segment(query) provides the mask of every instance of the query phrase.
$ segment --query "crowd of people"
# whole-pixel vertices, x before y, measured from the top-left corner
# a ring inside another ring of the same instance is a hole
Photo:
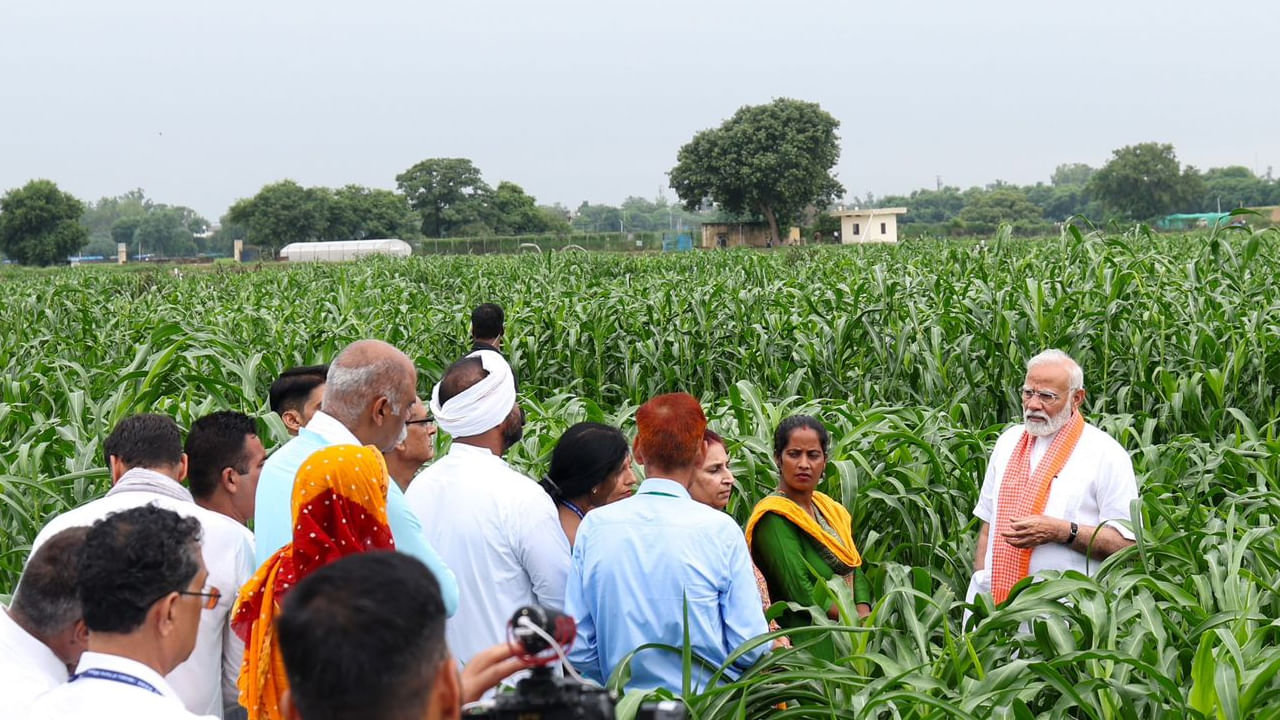
[[[353,342],[327,365],[289,369],[271,386],[269,404],[293,437],[268,456],[251,416],[223,410],[194,421],[184,440],[173,418],[145,413],[122,419],[103,444],[113,486],[104,497],[56,516],[39,532],[9,608],[0,613],[0,681],[19,718],[247,718],[251,720],[449,717],[519,676],[524,663],[507,640],[508,623],[517,608],[538,604],[574,618],[578,636],[567,658],[580,675],[602,684],[627,661],[626,689],[683,688],[683,643],[701,660],[692,666],[694,688],[736,677],[786,638],[760,639],[770,629],[808,627],[821,617],[854,622],[827,583],[837,577],[847,584],[857,617],[871,615],[875,601],[848,508],[819,490],[831,452],[830,433],[819,419],[803,414],[784,419],[773,436],[778,489],[758,502],[743,529],[725,511],[735,487],[727,444],[709,425],[697,398],[683,392],[655,396],[636,410],[633,442],[614,426],[584,422],[568,427],[554,447],[547,474],[537,482],[503,460],[525,428],[515,375],[502,353],[502,309],[486,303],[473,313],[473,350],[445,370],[426,401],[417,395],[418,372],[403,351],[376,339]],[[1117,442],[1083,420],[1084,374],[1072,358],[1052,349],[1030,359],[1022,388],[1023,421],[999,436],[974,513],[980,521],[970,593],[1006,600],[1016,582],[1047,570],[1096,571],[1097,561],[1134,542],[1126,523],[1137,490],[1129,458]],[[829,637],[805,644],[809,652],[838,663],[838,647]],[[453,438],[448,453],[435,459],[436,431]],[[765,612],[783,601],[771,626]]]

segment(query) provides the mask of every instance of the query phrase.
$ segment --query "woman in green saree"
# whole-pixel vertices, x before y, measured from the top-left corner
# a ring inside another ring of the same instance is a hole
[[[777,428],[774,438],[774,455],[781,475],[777,491],[761,500],[754,509],[745,531],[754,561],[766,579],[770,597],[775,601],[787,601],[816,606],[815,589],[816,582],[841,575],[852,589],[858,615],[865,618],[871,611],[871,590],[861,568],[862,561],[852,537],[852,517],[840,503],[816,489],[825,470],[829,448],[829,436],[823,424],[812,416],[796,415],[784,419]],[[778,619],[782,628],[811,625],[809,615],[788,611]],[[834,646],[828,641],[814,647],[815,654],[834,657]],[[824,609],[829,619],[839,619],[838,608],[833,604]]]

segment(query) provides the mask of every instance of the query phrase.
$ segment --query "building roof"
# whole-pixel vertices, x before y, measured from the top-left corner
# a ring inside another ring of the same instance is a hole
[[[907,208],[903,207],[894,207],[892,208],[877,208],[863,209],[843,210],[833,211],[831,215],[839,217],[855,217],[860,216],[864,217],[890,215],[900,215],[908,212]]]

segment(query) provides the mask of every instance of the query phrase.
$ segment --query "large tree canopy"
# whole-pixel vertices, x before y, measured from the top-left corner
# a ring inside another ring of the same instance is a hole
[[[0,249],[9,258],[23,264],[48,265],[63,263],[88,242],[88,230],[78,222],[84,211],[84,204],[73,196],[58,189],[54,182],[47,180],[32,180],[23,187],[9,190],[0,200]]]
[[[421,214],[423,234],[428,237],[443,237],[462,227],[484,221],[485,213],[484,201],[491,191],[482,178],[480,172],[468,158],[433,158],[421,161],[396,177],[397,186],[408,199],[410,206]]]
[[[1191,165],[1183,168],[1177,159],[1173,145],[1148,142],[1113,150],[1113,158],[1088,180],[1089,193],[1101,201],[1108,213],[1133,220],[1149,220],[1172,212],[1192,210],[1203,193],[1203,183],[1197,171]]]
[[[249,240],[255,244],[278,248],[293,242],[317,240],[325,225],[325,215],[322,203],[317,201],[317,193],[302,186],[292,180],[284,180],[263,187],[255,196],[237,201],[227,212],[231,221],[247,228]]]
[[[727,212],[758,214],[767,220],[775,241],[779,236],[778,226],[792,223],[808,205],[825,206],[845,191],[831,172],[839,157],[838,121],[814,103],[782,98],[765,105],[743,107],[718,128],[702,131],[678,151],[677,164],[669,173],[670,184],[688,210],[697,209],[708,197]]]

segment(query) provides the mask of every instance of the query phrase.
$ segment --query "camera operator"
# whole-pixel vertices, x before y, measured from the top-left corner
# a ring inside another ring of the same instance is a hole
[[[460,717],[462,704],[480,699],[482,694],[525,665],[508,645],[495,646],[477,654],[460,674],[443,636],[446,616],[438,582],[421,562],[400,552],[371,552],[347,556],[307,576],[287,597],[277,623],[279,643],[290,687],[281,697],[280,716],[288,720],[449,720]]]

